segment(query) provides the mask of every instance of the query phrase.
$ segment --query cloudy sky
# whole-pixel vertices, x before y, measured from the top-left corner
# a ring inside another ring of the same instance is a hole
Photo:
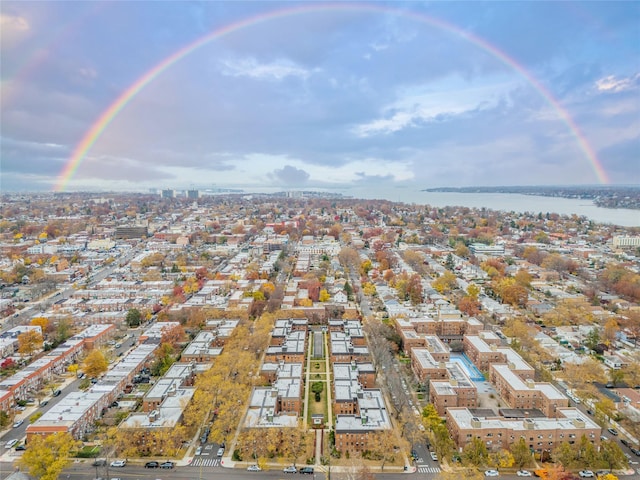
[[[317,2],[17,2],[0,2],[1,60],[1,190],[144,190],[148,188],[354,188],[466,186],[473,185],[640,184],[640,2],[435,2],[328,4]],[[110,116],[107,110],[120,99],[121,108]],[[95,127],[100,117],[110,120],[103,130]],[[65,164],[78,166],[65,176]]]

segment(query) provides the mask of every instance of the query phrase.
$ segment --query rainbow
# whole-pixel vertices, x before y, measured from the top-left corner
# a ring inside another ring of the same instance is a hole
[[[310,4],[268,12],[239,21],[213,31],[188,44],[160,62],[129,86],[97,119],[78,144],[58,177],[54,190],[59,192],[63,191],[94,144],[109,125],[137,94],[162,73],[185,57],[208,43],[242,29],[272,20],[300,14],[328,11],[365,11],[396,14],[412,18],[417,21],[457,35],[487,52],[517,72],[528,81],[553,108],[575,137],[580,148],[586,157],[600,182],[605,184],[609,183],[608,177],[591,146],[568,112],[548,90],[521,65],[509,56],[485,40],[445,21],[416,12],[412,12],[385,6],[366,4]]]

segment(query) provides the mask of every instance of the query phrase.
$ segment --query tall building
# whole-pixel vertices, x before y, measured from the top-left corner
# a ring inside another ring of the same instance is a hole
[[[187,198],[190,199],[198,199],[200,195],[199,191],[197,190],[187,190]]]
[[[175,191],[172,189],[163,189],[161,192],[161,198],[174,198],[175,196]]]

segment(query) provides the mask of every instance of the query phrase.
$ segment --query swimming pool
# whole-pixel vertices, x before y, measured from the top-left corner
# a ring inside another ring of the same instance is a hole
[[[450,361],[455,362],[461,366],[473,382],[474,381],[484,381],[485,379],[481,372],[479,370],[464,353],[450,353]]]

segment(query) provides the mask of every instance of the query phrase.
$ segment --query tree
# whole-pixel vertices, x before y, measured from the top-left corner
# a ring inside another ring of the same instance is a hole
[[[134,328],[140,326],[141,320],[142,320],[142,316],[141,312],[137,309],[133,308],[135,309],[130,309],[127,313],[126,318],[126,322],[129,327]]]
[[[19,465],[27,469],[30,475],[41,480],[56,480],[64,469],[68,467],[71,463],[70,456],[71,452],[78,449],[81,444],[77,441],[67,432],[60,432],[44,437],[36,435],[30,438],[29,447],[18,461]]]
[[[576,459],[576,463],[581,466],[588,468],[593,468],[597,466],[598,462],[598,453],[593,443],[584,435],[582,435],[577,445]]]
[[[495,452],[489,453],[489,465],[495,468],[507,468],[511,467],[514,463],[514,457],[509,451],[501,449]]]
[[[31,320],[30,324],[33,326],[39,326],[43,335],[47,332],[47,328],[49,324],[49,320],[47,318],[43,317],[36,317]]]
[[[597,327],[595,327],[590,330],[586,336],[585,343],[585,344],[589,349],[594,350],[596,347],[600,342],[600,336],[599,331]]]
[[[319,295],[319,301],[324,303],[325,302],[329,301],[331,298],[331,296],[326,289],[321,289]]]
[[[323,382],[314,382],[311,386],[311,390],[315,395],[315,401],[318,402],[321,400],[321,394],[324,388],[324,386]]]
[[[87,376],[91,378],[95,378],[99,376],[107,370],[109,364],[107,358],[101,350],[97,349],[93,349],[87,356],[84,360],[83,365],[83,370]]]
[[[440,293],[447,293],[454,289],[457,284],[457,280],[455,274],[449,271],[445,271],[444,273],[432,282],[432,287]]]
[[[510,450],[514,461],[514,465],[520,470],[525,467],[531,465],[533,460],[532,453],[524,438],[520,437],[520,439],[516,442],[511,445]]]
[[[624,468],[628,465],[628,460],[624,453],[615,441],[611,440],[603,440],[601,444],[599,457],[601,462],[607,465],[609,470]]]
[[[485,443],[480,438],[474,437],[471,441],[464,446],[461,454],[461,458],[464,465],[469,466],[481,467],[488,464],[489,455]]]
[[[573,447],[567,442],[563,442],[556,447],[552,453],[552,458],[554,462],[560,465],[566,469],[569,469],[572,465],[575,459],[575,453]]]
[[[68,317],[64,317],[58,321],[56,328],[55,337],[55,342],[58,344],[62,343],[70,337],[72,333],[72,320]]]
[[[18,335],[18,352],[22,355],[30,355],[37,350],[42,347],[43,341],[42,334],[35,330],[29,330],[25,332]]]

